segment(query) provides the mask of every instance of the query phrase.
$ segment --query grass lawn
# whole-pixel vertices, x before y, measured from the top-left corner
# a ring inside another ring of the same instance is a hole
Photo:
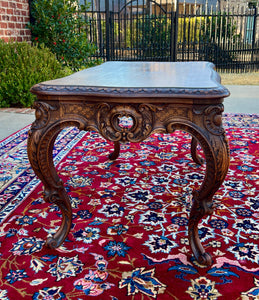
[[[221,83],[224,85],[259,85],[259,72],[243,73],[220,73],[219,71],[219,73],[221,77]]]

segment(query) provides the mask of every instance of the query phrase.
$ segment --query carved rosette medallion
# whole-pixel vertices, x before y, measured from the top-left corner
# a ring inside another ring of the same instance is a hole
[[[151,133],[153,128],[153,107],[150,105],[141,104],[139,105],[112,105],[105,103],[100,104],[97,116],[97,123],[99,127],[99,131],[103,137],[111,141],[118,141],[123,143],[128,142],[138,142],[142,141],[148,137]],[[120,122],[124,118],[129,120],[131,123],[125,126]]]

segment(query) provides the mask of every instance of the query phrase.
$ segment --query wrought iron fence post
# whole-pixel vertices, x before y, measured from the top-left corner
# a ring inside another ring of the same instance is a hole
[[[170,61],[174,61],[173,62],[177,61],[177,51],[178,33],[178,0],[176,0],[173,5],[171,13],[171,32],[170,51]]]
[[[109,61],[110,61],[110,13],[109,4],[109,0],[105,0],[105,13],[106,35],[106,60]]]
[[[254,15],[253,30],[252,45],[251,61],[253,64],[254,60],[255,44],[256,38],[257,21],[257,9],[258,9],[256,5],[254,8]]]

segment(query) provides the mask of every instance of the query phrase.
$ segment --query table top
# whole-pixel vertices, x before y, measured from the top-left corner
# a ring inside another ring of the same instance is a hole
[[[147,95],[153,97],[176,97],[184,98],[197,97],[212,98],[227,97],[229,94],[228,90],[220,84],[220,77],[214,69],[214,64],[207,62],[125,62],[115,61],[113,62],[106,62],[100,65],[80,71],[66,77],[54,80],[43,82],[32,87],[31,91],[36,94],[61,95],[92,95],[106,97],[147,97]]]

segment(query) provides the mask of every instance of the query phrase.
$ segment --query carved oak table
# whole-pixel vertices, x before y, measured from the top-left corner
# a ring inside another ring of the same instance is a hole
[[[188,230],[189,241],[193,252],[199,263],[207,265],[212,263],[211,256],[203,249],[198,234],[198,223],[205,216],[213,213],[213,196],[224,180],[229,166],[229,151],[228,142],[222,125],[223,99],[229,95],[229,91],[220,84],[220,78],[213,68],[213,64],[205,62],[107,62],[102,65],[81,71],[67,77],[41,83],[32,87],[31,91],[38,96],[34,106],[36,110],[36,119],[30,129],[28,143],[28,154],[31,165],[36,174],[41,180],[45,188],[44,195],[45,201],[57,204],[62,213],[62,224],[53,237],[49,238],[46,243],[51,248],[59,247],[69,233],[72,220],[72,211],[69,199],[62,182],[54,168],[52,152],[55,139],[64,127],[75,126],[82,130],[93,130],[98,132],[106,139],[114,142],[114,151],[109,158],[114,160],[118,157],[120,149],[120,143],[129,142],[140,142],[144,140],[154,132],[171,133],[176,129],[186,131],[192,135],[191,148],[191,154],[194,161],[198,164],[202,164],[203,160],[197,153],[197,142],[202,146],[206,162],[206,173],[199,190],[193,191],[193,203],[189,219]],[[132,119],[132,126],[128,127],[121,126],[120,120],[123,116]]]

